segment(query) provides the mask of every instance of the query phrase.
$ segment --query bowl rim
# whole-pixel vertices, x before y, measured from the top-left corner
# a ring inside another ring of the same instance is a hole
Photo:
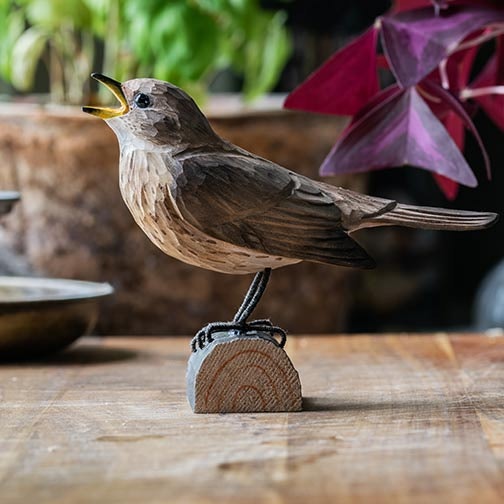
[[[96,299],[110,295],[114,292],[114,288],[107,282],[100,283],[96,282],[58,278],[34,277],[0,276],[0,288],[3,287],[33,288],[42,287],[55,290],[54,294],[44,294],[27,297],[22,296],[5,298],[0,297],[0,306],[23,305],[58,302],[66,302]]]
[[[0,202],[15,202],[19,200],[21,195],[19,192],[15,191],[8,191],[0,190]]]

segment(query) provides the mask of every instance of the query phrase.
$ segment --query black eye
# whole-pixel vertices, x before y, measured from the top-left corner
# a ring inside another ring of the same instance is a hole
[[[151,104],[151,100],[149,96],[143,93],[139,93],[134,97],[134,101],[138,107],[143,109],[148,108]]]

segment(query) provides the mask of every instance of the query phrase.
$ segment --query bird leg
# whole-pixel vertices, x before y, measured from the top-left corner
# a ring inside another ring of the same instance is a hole
[[[246,333],[252,331],[261,331],[266,332],[273,336],[276,334],[280,335],[279,347],[283,348],[286,340],[286,332],[278,326],[274,326],[268,319],[262,319],[246,322],[256,307],[265,291],[267,285],[271,274],[271,268],[266,268],[265,270],[257,273],[254,278],[240,307],[231,322],[218,322],[210,323],[197,332],[191,343],[191,347],[193,352],[203,348],[207,344],[213,341],[212,333],[223,331],[228,331],[235,330],[241,333]]]
[[[233,322],[239,323],[245,321],[251,314],[257,305],[265,290],[271,274],[271,269],[269,268],[256,274],[252,282],[240,307],[233,318]]]

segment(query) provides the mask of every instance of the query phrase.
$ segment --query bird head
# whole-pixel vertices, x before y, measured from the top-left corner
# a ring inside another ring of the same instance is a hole
[[[119,101],[120,107],[96,107],[86,106],[82,107],[82,111],[104,119],[116,134],[121,145],[132,144],[141,146],[148,143],[167,148],[176,148],[182,145],[196,145],[213,141],[219,138],[213,131],[206,118],[189,95],[179,88],[170,83],[154,79],[146,78],[134,79],[121,83],[101,74],[93,73],[92,77],[106,86]]]

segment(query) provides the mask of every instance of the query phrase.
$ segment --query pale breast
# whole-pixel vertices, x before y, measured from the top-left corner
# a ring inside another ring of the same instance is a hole
[[[184,262],[207,269],[223,273],[240,274],[254,273],[268,267],[275,268],[298,262],[298,260],[269,255],[233,245],[213,238],[200,231],[186,221],[178,211],[169,189],[174,182],[168,161],[154,151],[131,150],[121,151],[120,172],[120,188],[122,196],[136,222],[153,243],[165,253]]]

